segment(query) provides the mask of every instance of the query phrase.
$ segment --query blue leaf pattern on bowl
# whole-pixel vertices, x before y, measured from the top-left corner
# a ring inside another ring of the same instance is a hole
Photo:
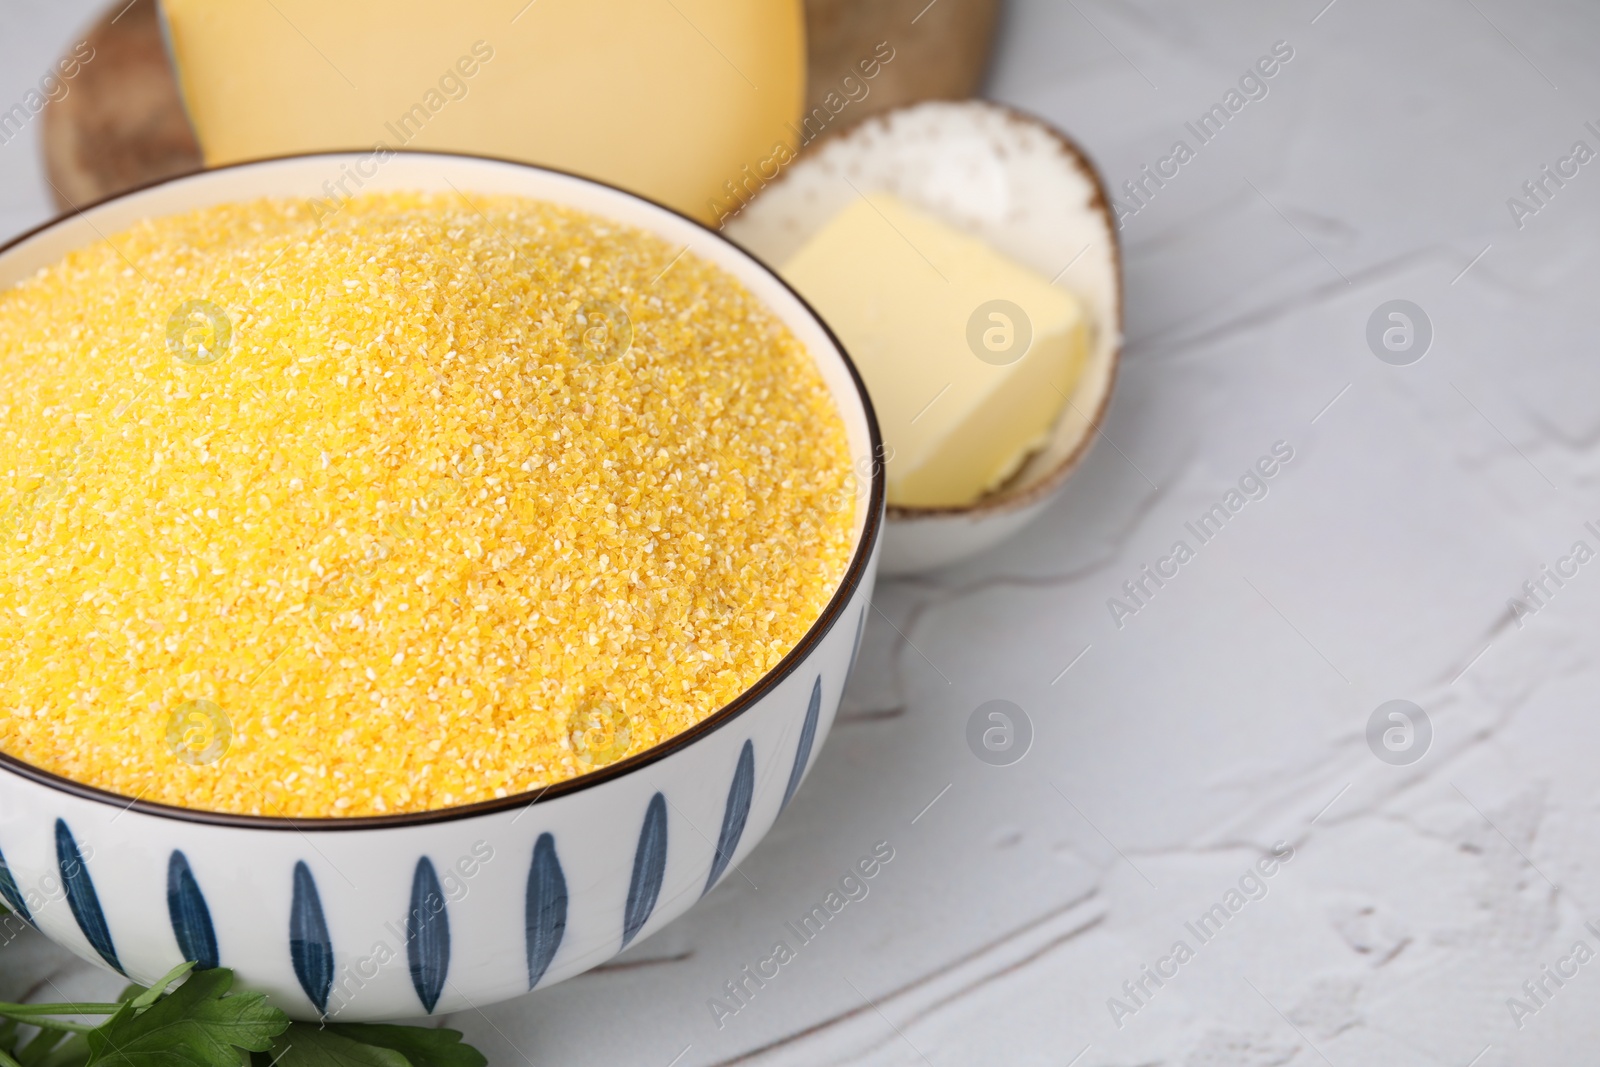
[[[544,975],[563,940],[567,921],[568,891],[563,871],[557,855],[553,836],[547,832],[540,834],[535,846],[527,885],[525,905],[525,932],[529,989],[533,989]]]
[[[625,907],[622,947],[626,947],[645,925],[657,902],[664,877],[667,854],[667,814],[664,794],[656,792],[649,803],[639,838]]]
[[[813,745],[819,718],[821,698],[821,680],[819,675],[815,681],[803,725],[791,773],[780,808],[780,812],[785,808],[798,788],[806,770]]]
[[[32,916],[2,854],[0,854],[0,895],[12,911],[26,921],[32,924]]]
[[[64,820],[58,818],[55,823],[55,838],[58,866],[69,906],[81,931],[101,958],[120,973],[125,973],[117,955],[110,932],[89,872],[71,832]]]
[[[432,1013],[443,989],[450,960],[450,933],[445,897],[433,865],[426,856],[418,860],[414,875],[409,910],[406,921],[407,956],[412,983],[425,1010]]]
[[[736,850],[746,824],[752,801],[754,785],[754,757],[752,741],[747,739],[742,748],[728,795],[724,816],[713,862],[702,895],[709,891],[726,869]]]
[[[201,970],[220,966],[218,946],[209,910],[185,854],[175,849],[169,857],[167,900],[170,921],[183,958],[194,962]]]
[[[293,970],[303,990],[320,1013],[326,1014],[328,998],[332,984],[334,963],[332,945],[314,879],[305,861],[297,861],[293,874],[293,891],[290,920],[290,951]]]

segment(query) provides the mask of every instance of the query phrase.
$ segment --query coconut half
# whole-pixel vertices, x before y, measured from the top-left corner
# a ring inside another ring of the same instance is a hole
[[[978,92],[990,60],[1000,7],[1000,0],[946,0],[931,4],[924,0],[911,0],[910,4],[880,0],[805,0],[808,59],[807,118],[833,116],[816,128],[840,132],[875,114],[927,100],[966,100]],[[859,63],[884,55],[883,46],[893,58],[881,64],[875,77],[864,80]],[[835,108],[828,108],[828,97],[833,96]],[[849,102],[838,111],[841,98]]]
[[[930,508],[891,506],[882,567],[886,573],[913,573],[953,563],[1003,540],[1040,513],[1085,456],[1109,405],[1122,338],[1121,269],[1117,232],[1100,177],[1087,157],[1069,138],[1037,118],[985,101],[924,103],[883,113],[847,132],[818,142],[722,227],[724,234],[779,269],[840,211],[865,192],[886,190],[1075,293],[1090,313],[1091,340],[1083,372],[1047,440],[1004,485],[968,506]]]
[[[203,165],[200,147],[185,112],[162,35],[156,0],[113,1],[83,38],[91,57],[67,83],[67,94],[43,108],[41,140],[45,171],[57,207],[64,213],[158,180],[199,171]]]

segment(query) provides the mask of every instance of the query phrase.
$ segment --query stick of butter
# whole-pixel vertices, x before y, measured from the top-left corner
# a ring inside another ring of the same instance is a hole
[[[819,312],[842,341],[866,382],[888,448],[888,503],[914,507],[967,506],[1008,479],[1044,440],[1072,391],[1086,358],[1087,332],[1083,309],[1076,297],[975,239],[884,192],[859,197],[810,239],[780,271]]]

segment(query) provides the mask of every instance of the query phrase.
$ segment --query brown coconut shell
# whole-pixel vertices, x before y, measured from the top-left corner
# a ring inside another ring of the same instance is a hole
[[[980,89],[989,62],[1000,5],[998,0],[837,0],[805,0],[808,59],[807,114],[822,106],[829,92],[840,93],[844,77],[859,76],[859,63],[871,59],[881,43],[893,49],[893,57],[871,81],[868,95],[844,108],[827,132],[840,132],[875,114],[924,100],[969,98]]]
[[[117,0],[90,29],[84,40],[94,49],[93,57],[70,82],[67,96],[45,107],[41,120],[45,170],[59,209],[68,210],[154,181],[203,169],[202,151],[186,116],[161,34],[155,0]]]

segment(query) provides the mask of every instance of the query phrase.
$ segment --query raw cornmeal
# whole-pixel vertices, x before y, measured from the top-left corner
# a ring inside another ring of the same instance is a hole
[[[788,652],[818,616],[846,569],[852,529],[846,432],[826,386],[802,345],[734,279],[695,256],[633,229],[538,201],[387,193],[360,197],[318,224],[303,202],[263,200],[160,219],[75,253],[0,297],[0,749],[29,763],[133,798],[221,811],[294,816],[357,815],[437,809],[536,789],[657,744],[734,699]]]

